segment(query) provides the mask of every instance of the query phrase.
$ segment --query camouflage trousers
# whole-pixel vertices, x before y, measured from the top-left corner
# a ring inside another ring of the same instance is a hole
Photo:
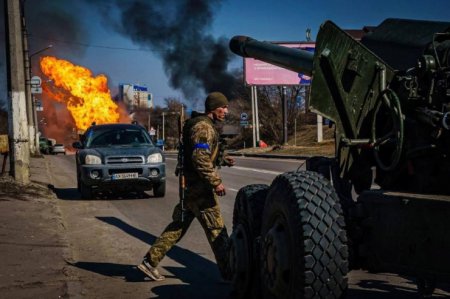
[[[203,183],[188,183],[185,192],[185,208],[183,222],[181,217],[182,211],[180,203],[175,206],[172,216],[172,221],[164,230],[160,236],[151,247],[147,254],[150,263],[154,268],[159,264],[169,250],[184,236],[193,220],[197,218],[204,230],[209,243],[215,256],[221,274],[224,278],[228,276],[229,267],[228,266],[228,247],[229,237],[219,208],[217,195],[214,193],[212,187]]]

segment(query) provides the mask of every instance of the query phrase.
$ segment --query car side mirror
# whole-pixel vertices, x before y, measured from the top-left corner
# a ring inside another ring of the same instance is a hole
[[[73,143],[72,146],[74,148],[79,149],[83,148],[83,146],[81,142],[77,141]]]

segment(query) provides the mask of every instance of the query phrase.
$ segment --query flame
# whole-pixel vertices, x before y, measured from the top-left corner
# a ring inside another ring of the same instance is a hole
[[[45,92],[56,101],[66,104],[67,107],[75,121],[75,124],[78,130],[86,130],[94,121],[98,124],[109,123],[116,123],[120,121],[120,114],[118,105],[112,99],[107,84],[107,78],[103,74],[93,77],[92,73],[89,69],[75,65],[68,61],[49,56],[41,58],[40,65],[42,71],[53,83],[57,90],[53,90],[44,85]]]

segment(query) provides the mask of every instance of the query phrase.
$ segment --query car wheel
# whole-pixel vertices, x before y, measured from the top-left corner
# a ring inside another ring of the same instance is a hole
[[[164,197],[166,192],[166,183],[164,182],[160,182],[162,183],[156,184],[153,187],[153,192],[155,197]]]
[[[82,199],[84,199],[89,200],[87,199],[92,199],[92,188],[81,181],[80,180],[79,186],[80,184],[80,191]]]

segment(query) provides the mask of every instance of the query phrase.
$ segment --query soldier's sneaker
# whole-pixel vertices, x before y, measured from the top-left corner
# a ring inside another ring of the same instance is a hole
[[[154,267],[149,264],[147,257],[144,257],[144,258],[141,264],[138,265],[137,268],[147,275],[149,278],[155,281],[161,281],[165,279],[165,277],[159,273],[159,271]]]

